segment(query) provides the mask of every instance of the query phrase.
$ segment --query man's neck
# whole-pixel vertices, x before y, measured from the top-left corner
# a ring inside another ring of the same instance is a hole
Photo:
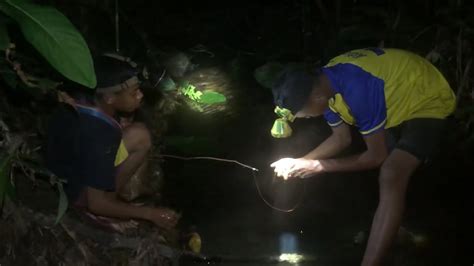
[[[333,97],[337,93],[335,89],[333,88],[331,83],[328,77],[324,74],[322,74],[321,79],[321,86],[323,89],[323,94],[329,99]]]
[[[111,106],[101,102],[97,102],[96,105],[99,109],[108,115],[112,117],[114,116],[116,112],[114,108]]]

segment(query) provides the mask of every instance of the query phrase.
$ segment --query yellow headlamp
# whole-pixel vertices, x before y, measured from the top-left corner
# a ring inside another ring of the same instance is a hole
[[[289,122],[293,122],[295,118],[295,117],[291,112],[291,111],[285,108],[282,108],[277,106],[274,111],[279,117],[275,121],[272,127],[271,131],[271,135],[276,138],[286,138],[291,136],[292,132],[292,130],[289,124]]]

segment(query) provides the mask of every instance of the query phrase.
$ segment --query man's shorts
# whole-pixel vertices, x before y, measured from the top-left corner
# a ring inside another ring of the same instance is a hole
[[[389,150],[398,149],[405,151],[413,155],[423,163],[430,161],[439,151],[442,136],[444,135],[445,131],[446,119],[419,118],[406,121],[396,127],[387,129],[387,143]]]

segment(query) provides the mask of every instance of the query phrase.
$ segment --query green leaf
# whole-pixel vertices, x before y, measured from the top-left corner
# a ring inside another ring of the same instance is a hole
[[[57,225],[66,212],[68,207],[68,200],[66,195],[64,191],[62,183],[59,181],[58,183],[57,181],[57,186],[59,197],[58,209],[57,216],[55,222]]]
[[[207,104],[213,104],[222,103],[226,102],[226,98],[224,95],[214,91],[209,90],[205,90],[199,98],[198,100],[200,103]]]
[[[200,91],[196,90],[196,88],[194,85],[187,83],[185,83],[185,84],[181,86],[181,92],[190,99],[194,101],[199,101],[200,98],[203,93]]]
[[[0,2],[0,10],[2,11],[18,22],[25,37],[52,66],[68,79],[93,89],[96,85],[96,78],[91,55],[88,46],[81,35],[64,15],[54,8],[37,5],[20,0],[5,0]]]
[[[7,49],[10,43],[10,40],[6,26],[4,23],[0,23],[0,50],[3,51]]]
[[[10,176],[11,162],[12,156],[3,156],[0,163],[0,207],[3,206],[3,200],[4,200],[7,193],[7,192],[12,190],[11,187],[12,185],[10,181]]]

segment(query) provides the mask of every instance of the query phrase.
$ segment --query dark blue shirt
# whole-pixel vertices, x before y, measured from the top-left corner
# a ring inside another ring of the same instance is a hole
[[[46,152],[46,163],[48,168],[58,177],[66,180],[65,191],[68,197],[70,204],[76,202],[85,188],[90,187],[101,190],[108,191],[115,191],[115,182],[116,168],[114,164],[116,154],[122,138],[122,133],[119,127],[114,126],[110,122],[93,115],[82,113],[70,106],[63,106],[54,114],[50,122]]]

